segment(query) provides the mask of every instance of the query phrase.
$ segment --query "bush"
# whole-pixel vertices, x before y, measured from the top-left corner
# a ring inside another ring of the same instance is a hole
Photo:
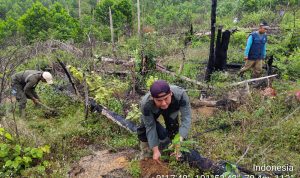
[[[233,33],[233,34],[230,39],[230,43],[233,45],[237,45],[238,46],[242,49],[244,49],[245,48],[247,39],[249,34],[245,33],[247,32],[241,31],[240,31]]]
[[[253,26],[258,28],[259,23],[264,20],[268,22],[270,24],[275,20],[276,16],[277,15],[273,12],[269,10],[265,10],[263,9],[257,12],[252,12],[248,14],[245,14],[239,23],[240,25],[248,27],[250,26],[251,27]]]
[[[299,48],[294,52],[296,53],[294,53],[287,58],[288,61],[286,74],[287,74],[289,79],[294,80],[296,80],[300,78],[300,48]]]
[[[1,169],[0,170],[0,177],[14,177],[23,175],[29,170],[33,171],[31,176],[40,176],[44,175],[46,167],[48,166],[48,162],[44,160],[44,153],[50,153],[50,146],[46,145],[42,147],[35,148],[29,147],[24,147],[18,144],[13,136],[4,129],[0,127],[0,165]]]

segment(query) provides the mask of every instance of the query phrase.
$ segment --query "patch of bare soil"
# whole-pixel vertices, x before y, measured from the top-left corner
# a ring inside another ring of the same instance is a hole
[[[168,175],[172,175],[172,172],[168,167],[166,163],[159,164],[152,159],[145,159],[140,161],[140,165],[142,174],[141,177],[146,178],[150,178],[154,177],[154,178],[159,175],[162,176],[162,175],[166,176]]]
[[[115,153],[110,153],[109,150],[103,150],[101,151],[97,151],[92,155],[91,155],[81,158],[81,160],[75,165],[73,167],[69,172],[69,177],[74,178],[91,178],[114,177],[121,177],[123,178],[128,177],[132,177],[127,173],[125,168],[128,166],[129,162],[129,157],[131,157],[134,153],[135,155],[136,150],[126,150]]]
[[[208,118],[214,115],[218,110],[219,109],[215,107],[211,107],[203,106],[202,107],[194,108],[192,110],[192,114],[193,118],[192,122],[197,122],[202,119]]]

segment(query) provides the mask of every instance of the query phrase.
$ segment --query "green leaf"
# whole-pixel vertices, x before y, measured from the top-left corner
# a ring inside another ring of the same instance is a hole
[[[19,156],[21,152],[21,146],[19,145],[15,145],[14,150],[15,150],[14,155],[15,156]]]
[[[13,164],[12,160],[9,160],[5,162],[5,167],[9,167]]]
[[[22,162],[22,158],[19,156],[15,157],[15,160],[13,160],[19,163]]]
[[[231,164],[227,163],[226,164],[226,170],[227,172],[231,172],[232,170]]]
[[[190,152],[190,150],[186,148],[181,147],[180,150],[180,151],[185,152]]]
[[[5,130],[4,128],[0,127],[0,135],[4,135],[3,134]]]
[[[27,165],[31,163],[32,161],[33,160],[29,157],[25,156],[23,156],[23,160]]]
[[[45,153],[50,153],[50,146],[49,145],[45,145],[45,146],[39,148]]]
[[[221,175],[224,177],[226,177],[230,175],[232,173],[228,172],[226,172]]]
[[[18,160],[14,161],[13,161],[11,166],[16,170],[17,170],[20,165],[20,161]]]
[[[5,138],[9,140],[13,140],[12,136],[10,135],[12,134],[6,133],[5,134]]]
[[[176,144],[180,143],[180,135],[181,134],[177,133],[172,141],[172,143]]]
[[[42,165],[46,167],[50,166],[49,165],[49,162],[47,161],[43,161]]]
[[[40,165],[40,166],[37,167],[38,171],[40,172],[44,172],[45,171],[45,167]]]
[[[32,150],[30,152],[33,158],[42,158],[43,156],[43,151],[40,149],[36,148],[32,148]]]
[[[24,150],[25,153],[27,153],[31,151],[31,148],[30,147],[26,147]]]
[[[7,144],[5,144],[1,143],[0,146],[0,158],[4,158],[7,157],[8,153],[9,153],[9,149]]]

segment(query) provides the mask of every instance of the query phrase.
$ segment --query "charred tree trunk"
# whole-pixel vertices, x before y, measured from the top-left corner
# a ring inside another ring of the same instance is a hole
[[[218,60],[220,60],[219,56],[220,58],[221,45],[222,31],[222,27],[219,27],[217,33],[216,45],[215,50],[214,67],[213,65],[214,71],[219,69],[216,67],[219,66],[220,66],[220,61]]]
[[[77,96],[81,96],[80,95],[76,86],[72,79],[71,75],[68,71],[64,63],[62,61],[61,62],[59,58],[57,58],[58,63],[60,64],[67,76],[75,92]]]
[[[271,55],[267,62],[267,75],[272,75],[273,71],[272,70],[272,65],[274,60],[274,56],[272,55]]]
[[[215,57],[215,62],[214,69],[217,70],[222,71],[226,69],[227,61],[227,52],[230,38],[231,32],[228,30],[227,30],[222,33],[222,29],[219,29],[218,32],[217,42],[216,46]]]
[[[211,13],[211,33],[210,50],[209,59],[206,71],[205,78],[206,81],[210,81],[210,77],[214,69],[214,62],[215,58],[214,51],[215,31],[216,18],[216,14],[217,0],[212,0]]]

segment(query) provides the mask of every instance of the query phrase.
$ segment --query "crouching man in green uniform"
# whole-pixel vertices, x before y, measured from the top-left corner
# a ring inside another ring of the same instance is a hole
[[[174,85],[169,85],[166,81],[162,80],[156,80],[152,85],[149,92],[142,98],[141,105],[141,110],[142,114],[141,119],[141,125],[137,131],[141,149],[142,159],[146,157],[151,157],[151,149],[153,153],[152,157],[155,161],[160,162],[159,159],[161,155],[161,151],[158,146],[165,145],[162,147],[166,147],[175,136],[179,132],[181,141],[188,136],[188,132],[190,128],[191,124],[191,109],[189,99],[184,89]],[[162,115],[165,123],[166,129],[158,122],[158,117]],[[181,123],[179,127],[179,116],[178,118],[179,111],[181,114]],[[175,155],[177,157],[181,155]]]
[[[39,103],[39,97],[35,91],[35,88],[40,81],[45,82],[49,84],[53,84],[53,82],[52,75],[48,72],[39,71],[35,70],[24,70],[26,71],[19,72],[13,75],[12,78],[12,88],[15,93],[16,91],[16,100],[18,101],[20,114],[21,117],[25,117],[25,107],[26,109],[27,98],[32,100],[36,105]]]

